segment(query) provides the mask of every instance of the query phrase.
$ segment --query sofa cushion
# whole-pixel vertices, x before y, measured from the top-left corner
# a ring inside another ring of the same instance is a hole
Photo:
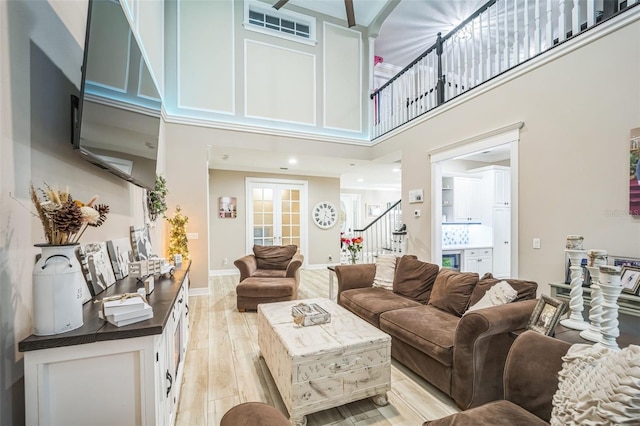
[[[640,346],[631,345],[619,351],[591,344],[576,344],[571,347],[563,358],[563,367],[559,374],[558,388],[553,397],[553,407],[550,425],[581,425],[586,423],[596,425],[638,425],[640,416]]]
[[[421,351],[446,366],[452,366],[454,340],[457,324],[460,318],[430,306],[420,306],[389,311],[380,315],[380,329],[385,332]]]
[[[478,281],[479,277],[477,273],[463,272],[459,272],[446,268],[442,268],[438,273],[433,288],[429,304],[442,310],[458,316],[462,315],[468,307],[471,294]]]
[[[282,278],[286,277],[286,270],[272,269],[258,269],[253,273],[252,277],[272,278]]]
[[[436,420],[424,422],[422,426],[474,426],[481,425],[504,426],[524,425],[529,426],[548,425],[548,423],[513,403],[505,400],[500,400],[491,402],[475,408],[458,413]]]
[[[425,304],[429,301],[432,290],[439,268],[439,266],[431,263],[419,261],[415,256],[406,255],[399,258],[393,283],[393,292],[420,303]]]
[[[392,254],[381,254],[377,256],[376,263],[376,270],[373,282],[373,287],[380,287],[389,290],[393,290],[394,273],[395,275],[397,257]]]
[[[283,278],[279,279],[265,278],[252,276],[239,283],[236,287],[236,292],[237,296],[249,297],[272,298],[291,296],[296,292],[296,282],[295,278]]]
[[[367,287],[369,288],[360,288],[347,290],[340,292],[340,304],[354,313],[379,328],[379,320],[380,314],[386,311],[391,310],[421,305],[419,303],[395,294],[390,291],[380,288]]]
[[[517,291],[505,281],[500,281],[500,282],[491,287],[477,303],[473,304],[466,310],[464,314],[477,310],[502,305],[512,302],[517,296]]]
[[[491,273],[486,273],[479,281],[472,293],[469,304],[474,306],[484,295],[488,290],[500,281],[505,281],[515,289],[518,293],[514,301],[528,300],[535,299],[538,286],[536,282],[516,279],[505,279],[503,280],[494,278]]]
[[[297,251],[297,247],[295,245],[275,246],[269,246],[253,245],[253,251],[256,258],[258,269],[267,269],[286,270],[288,264]]]

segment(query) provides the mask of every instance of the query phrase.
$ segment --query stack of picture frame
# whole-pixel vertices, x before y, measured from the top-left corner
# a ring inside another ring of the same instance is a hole
[[[621,268],[621,285],[622,283],[624,293],[633,295],[640,296],[640,258],[635,258],[609,255],[608,260],[609,265],[617,266]],[[587,259],[583,259],[581,265],[583,272],[583,287],[589,287],[591,284],[591,279],[590,274],[587,268]],[[567,257],[566,264],[566,272],[565,283],[570,284],[571,278],[570,271],[571,261]]]
[[[138,228],[130,227],[130,236],[101,242],[95,242],[82,244],[77,248],[76,253],[82,269],[87,288],[83,288],[83,303],[87,302],[111,286],[129,275],[129,263],[154,257],[150,238],[149,225]]]

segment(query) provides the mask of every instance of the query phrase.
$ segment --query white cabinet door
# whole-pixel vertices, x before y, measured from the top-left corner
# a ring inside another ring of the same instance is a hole
[[[453,213],[455,222],[479,222],[481,215],[481,186],[482,180],[477,178],[455,177],[453,191]]]
[[[494,236],[493,263],[494,276],[497,278],[506,278],[510,276],[511,252],[511,207],[495,207],[493,214],[493,232]]]
[[[464,265],[463,272],[476,272],[482,277],[485,273],[494,271],[493,270],[492,249],[487,248],[483,249],[464,250]]]
[[[506,170],[495,170],[494,181],[494,206],[499,207],[510,206],[511,184],[511,178],[510,171]]]

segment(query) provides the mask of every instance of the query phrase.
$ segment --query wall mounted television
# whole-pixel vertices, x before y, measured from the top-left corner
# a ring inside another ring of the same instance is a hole
[[[81,89],[79,98],[72,96],[72,142],[76,150],[88,161],[109,172],[143,188],[153,189],[155,185],[161,110],[161,97],[120,3],[116,0],[89,0],[87,26],[82,73]]]

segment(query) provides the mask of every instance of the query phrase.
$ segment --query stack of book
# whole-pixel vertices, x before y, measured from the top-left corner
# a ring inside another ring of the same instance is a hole
[[[129,297],[123,294],[121,298],[110,297],[111,300],[107,300],[103,301],[103,306],[99,313],[99,317],[116,326],[124,326],[148,319],[153,318],[153,311],[151,306],[146,302],[144,298],[135,296]]]

